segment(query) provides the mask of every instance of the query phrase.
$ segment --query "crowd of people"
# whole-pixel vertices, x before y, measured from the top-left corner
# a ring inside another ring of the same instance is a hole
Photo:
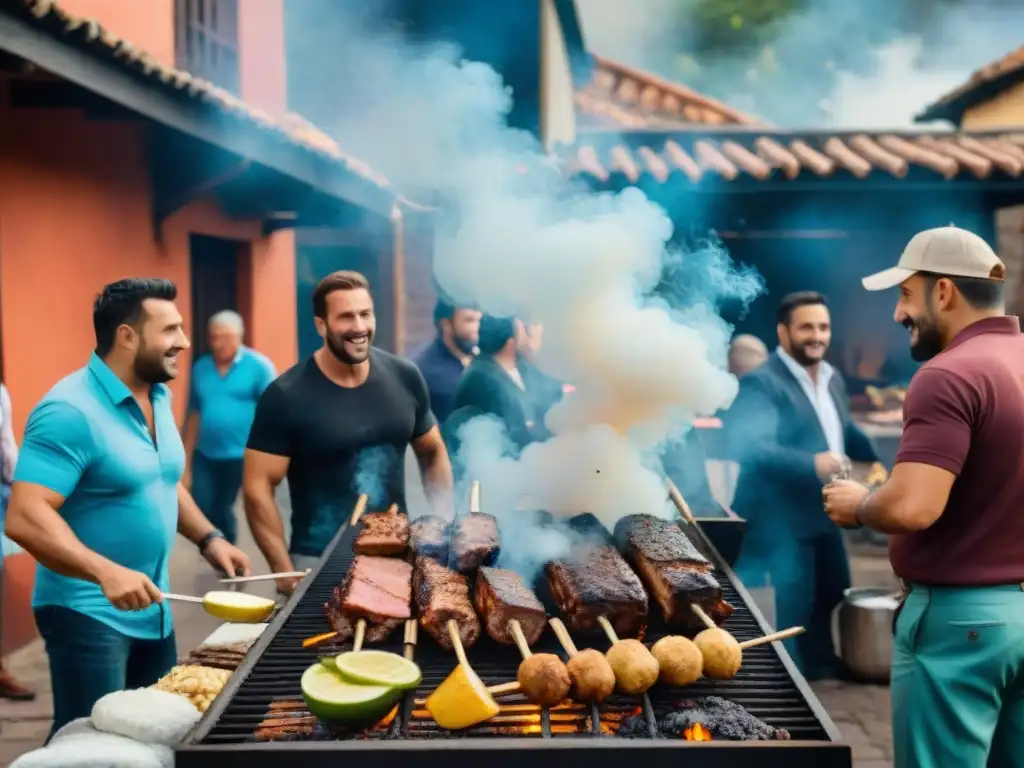
[[[236,547],[235,501],[240,489],[253,538],[273,573],[313,567],[362,492],[373,496],[374,507],[405,506],[405,454],[412,449],[432,512],[451,518],[460,426],[485,413],[503,422],[514,452],[546,437],[545,413],[572,388],[549,378],[535,366],[542,328],[441,302],[433,313],[437,337],[411,361],[374,347],[376,321],[370,284],[361,274],[344,271],[325,276],[313,294],[314,322],[323,346],[279,376],[267,358],[245,345],[242,317],[227,310],[209,320],[210,353],[194,362],[185,429],[176,428],[167,382],[178,376],[178,356],[189,347],[172,282],[159,279],[125,279],[104,287],[93,308],[96,349],[85,366],[59,382],[31,412],[20,451],[11,434],[9,399],[0,388],[0,445],[7,534],[39,561],[33,607],[49,658],[54,698],[54,730],[87,713],[103,693],[155,683],[175,662],[173,625],[162,595],[169,589],[168,564],[178,533],[195,545],[215,569],[231,575],[250,573],[249,558]],[[747,586],[773,585],[778,625],[805,625],[808,633],[788,643],[793,660],[810,680],[841,675],[831,641],[831,615],[851,581],[841,529],[862,526],[893,534],[892,565],[905,586],[892,675],[895,754],[898,767],[946,765],[951,754],[966,765],[1013,765],[1024,751],[1024,514],[1024,474],[1019,472],[1024,438],[1024,347],[1017,319],[1004,314],[1002,264],[981,238],[948,226],[922,233],[909,242],[897,268],[863,280],[867,290],[900,289],[894,320],[909,329],[912,355],[925,362],[907,393],[901,447],[888,480],[870,441],[852,420],[843,376],[825,360],[833,332],[828,307],[820,293],[792,293],[779,303],[776,350],[749,336],[734,339],[729,366],[740,379],[739,397],[724,416],[724,450],[739,466],[733,507],[749,524],[736,570]],[[274,491],[286,480],[292,504],[289,539]],[[0,697],[24,698],[32,695],[3,672]],[[850,478],[857,466],[870,478],[865,484]],[[283,578],[277,589],[290,593],[296,581]]]

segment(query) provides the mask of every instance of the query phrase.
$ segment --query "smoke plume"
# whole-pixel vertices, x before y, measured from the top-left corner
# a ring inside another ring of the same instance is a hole
[[[736,380],[723,369],[731,328],[715,312],[723,297],[750,300],[761,290],[757,274],[733,270],[724,251],[712,243],[687,252],[674,242],[670,217],[635,188],[616,194],[595,194],[564,180],[531,135],[506,127],[510,96],[495,71],[482,64],[462,61],[453,48],[412,46],[398,37],[355,18],[335,60],[354,76],[333,129],[344,148],[379,168],[402,189],[439,189],[449,213],[439,217],[434,266],[437,283],[453,302],[478,306],[488,313],[544,324],[544,339],[537,366],[550,376],[573,384],[577,389],[549,414],[548,425],[555,436],[512,457],[501,425],[483,417],[463,426],[458,461],[483,488],[484,510],[499,516],[507,549],[543,562],[563,544],[554,533],[539,537],[529,512],[542,509],[558,516],[592,512],[607,525],[629,513],[669,514],[657,459],[658,447],[686,431],[695,414],[711,414],[730,404],[737,390]],[[508,548],[510,537],[523,545]]]

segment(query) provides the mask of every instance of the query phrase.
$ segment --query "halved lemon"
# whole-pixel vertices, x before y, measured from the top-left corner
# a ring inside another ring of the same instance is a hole
[[[422,674],[418,665],[398,654],[377,650],[347,651],[334,658],[334,664],[338,674],[343,678],[351,682],[366,685],[380,685],[397,688],[401,690],[408,690],[416,688],[422,680]]]
[[[223,621],[235,623],[260,623],[266,620],[274,610],[275,604],[273,600],[241,592],[215,591],[206,594],[203,598],[203,607],[208,614]]]
[[[300,683],[304,700],[311,713],[322,720],[352,725],[372,724],[385,716],[403,694],[401,689],[384,686],[354,684],[345,680],[320,662],[308,668],[303,674]]]

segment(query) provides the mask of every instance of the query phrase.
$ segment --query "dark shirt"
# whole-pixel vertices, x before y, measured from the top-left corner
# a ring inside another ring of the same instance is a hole
[[[542,424],[538,422],[535,405],[528,389],[520,388],[500,365],[486,355],[475,359],[466,370],[456,391],[454,416],[453,421],[462,422],[460,417],[484,414],[496,416],[504,423],[509,438],[520,449],[531,443],[546,436]]]
[[[258,404],[247,448],[290,458],[288,479],[292,508],[291,553],[318,557],[351,511],[360,492],[370,495],[370,510],[383,509],[395,502],[405,510],[404,458],[408,445],[435,426],[423,377],[411,362],[377,349],[371,349],[369,378],[360,386],[352,388],[340,387],[325,376],[312,356],[285,372],[266,389]]]
[[[418,353],[413,359],[425,380],[429,395],[431,408],[437,420],[442,423],[448,418],[454,408],[455,392],[465,368],[461,360],[451,353],[439,337]]]
[[[563,398],[562,384],[556,380],[540,371],[536,366],[524,359],[520,359],[518,366],[527,391],[534,408],[534,413],[538,423],[542,423],[548,411]]]
[[[890,541],[890,558],[895,573],[905,580],[923,584],[967,586],[1024,582],[1024,430],[1024,341],[1017,317],[1000,317],[981,320],[965,328],[945,350],[923,365],[912,379],[904,404],[904,425],[896,462],[924,463],[956,474],[946,507],[939,519],[926,530],[893,536]]]

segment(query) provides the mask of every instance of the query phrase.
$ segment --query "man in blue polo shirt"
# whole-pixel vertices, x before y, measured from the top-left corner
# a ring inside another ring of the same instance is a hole
[[[268,357],[243,345],[244,325],[240,315],[228,309],[214,314],[207,325],[211,352],[195,362],[192,372],[188,416],[185,429],[186,467],[185,481],[199,507],[233,544],[237,538],[237,525],[234,505],[242,483],[243,459],[247,440],[260,396],[277,375]]]
[[[177,376],[177,355],[189,346],[177,308],[175,284],[163,279],[125,279],[106,286],[97,298],[92,314],[97,346],[87,365],[58,382],[31,413],[25,432],[6,521],[6,534],[36,558],[38,564],[33,601],[36,623],[47,647],[54,700],[54,722],[51,734],[73,719],[88,716],[94,703],[108,692],[151,685],[175,664],[176,652],[171,613],[162,596],[170,588],[168,566],[177,531],[195,544],[212,565],[229,574],[250,572],[249,560],[205,518],[180,482],[186,458],[172,410],[171,395],[165,383]]]

